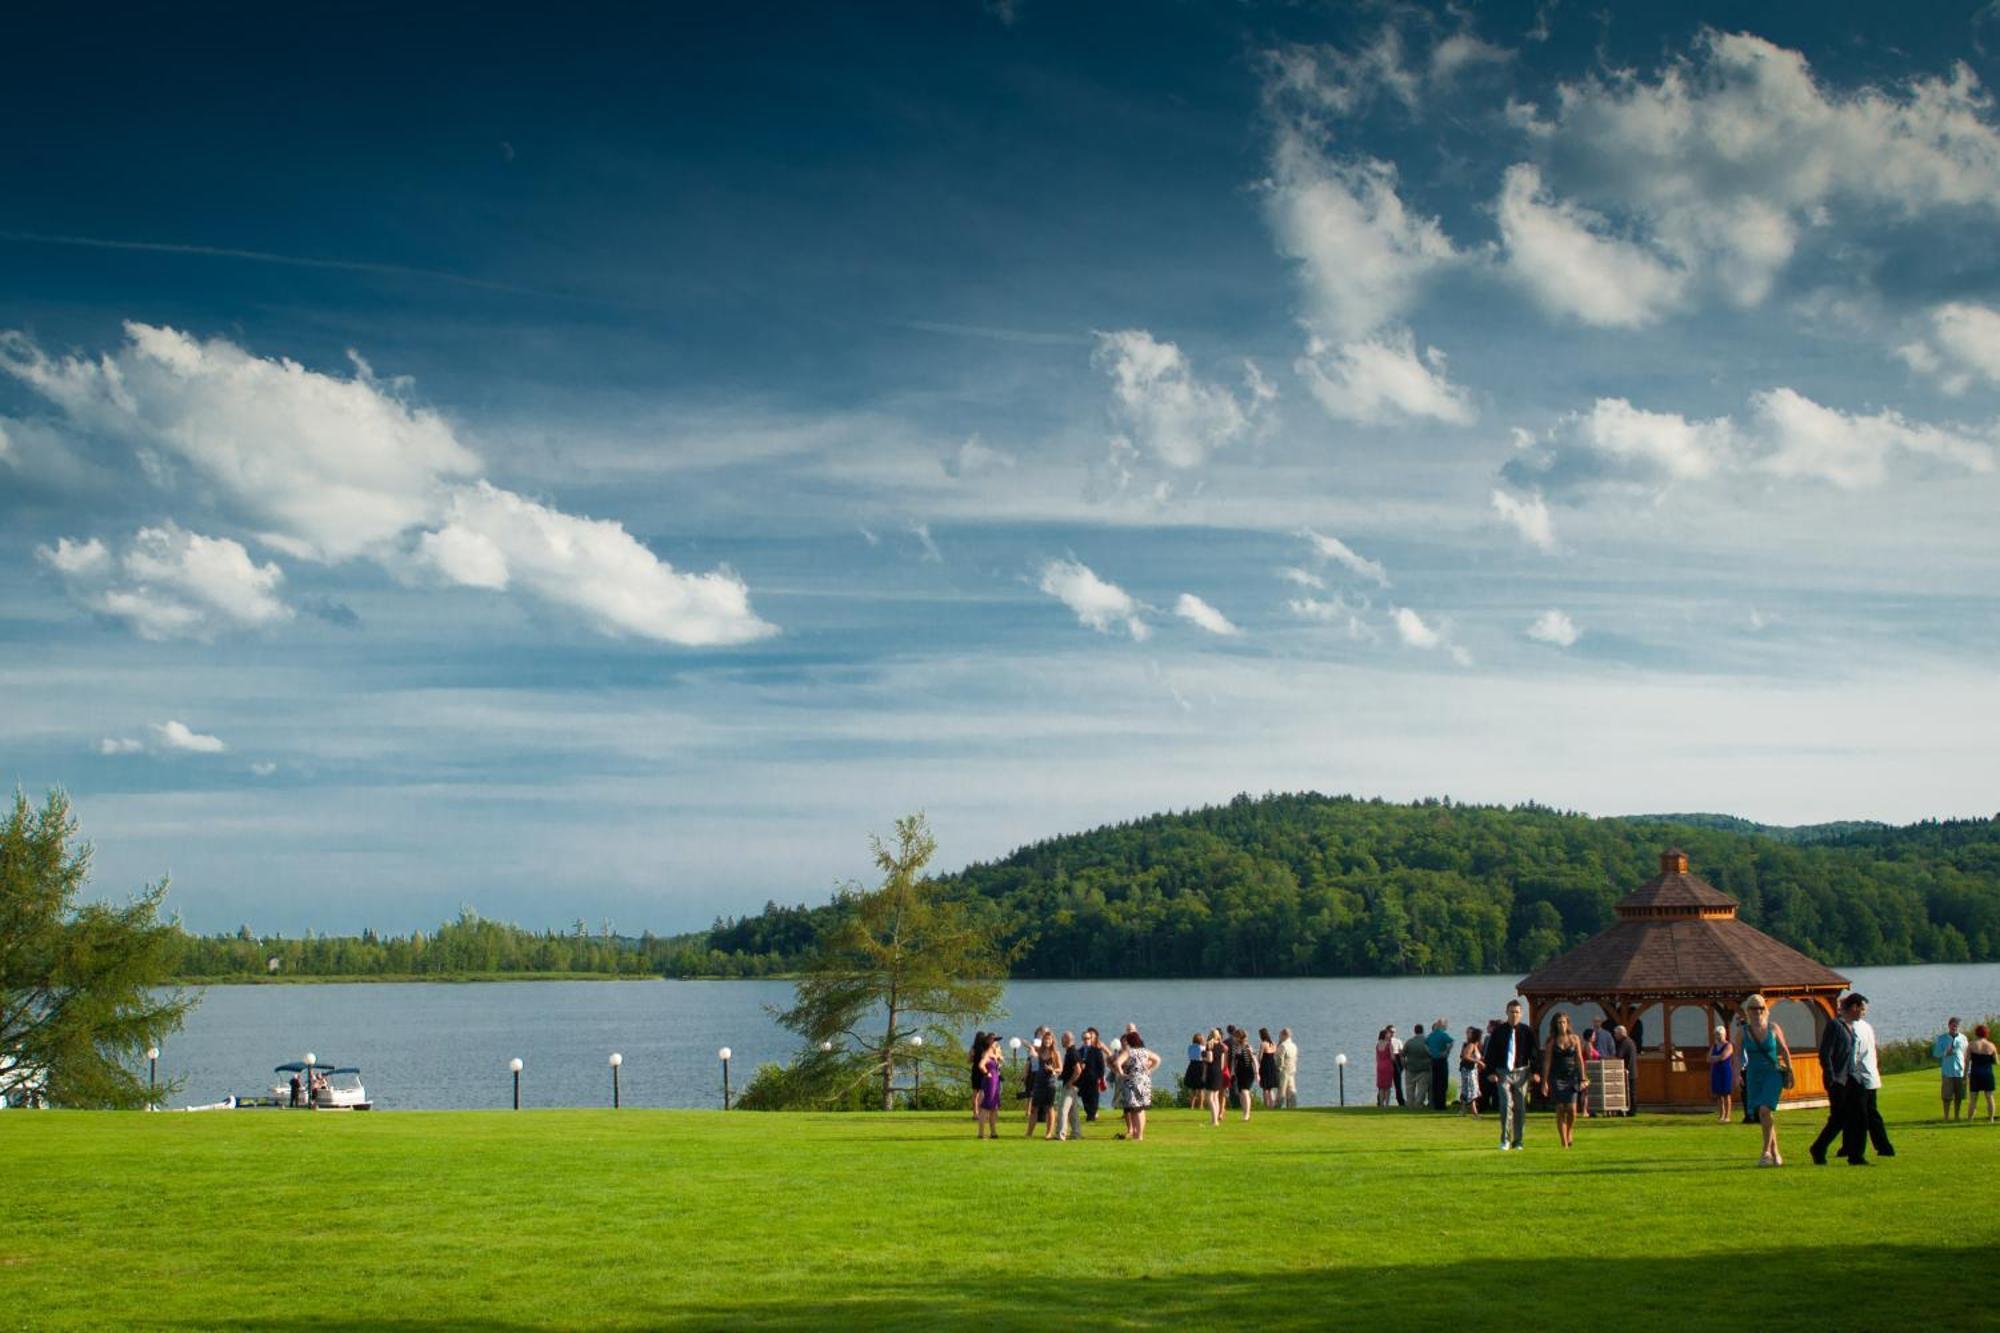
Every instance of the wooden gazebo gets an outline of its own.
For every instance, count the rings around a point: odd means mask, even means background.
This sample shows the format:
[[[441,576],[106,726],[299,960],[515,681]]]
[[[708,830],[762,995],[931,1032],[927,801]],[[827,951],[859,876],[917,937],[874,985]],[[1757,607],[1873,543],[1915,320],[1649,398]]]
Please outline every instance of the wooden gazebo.
[[[1737,919],[1738,902],[1689,871],[1686,853],[1674,848],[1661,854],[1659,874],[1615,904],[1619,921],[1575,949],[1548,962],[1518,984],[1543,1035],[1556,1011],[1571,1011],[1573,1024],[1595,1019],[1588,1005],[1626,1026],[1641,1046],[1631,1097],[1638,1106],[1669,1108],[1711,1105],[1707,1051],[1714,1025],[1733,1026],[1743,1000],[1754,992],[1765,995],[1794,1055],[1795,1087],[1785,1094],[1786,1103],[1824,1101],[1825,1093],[1814,1051],[1848,981],[1832,970]]]

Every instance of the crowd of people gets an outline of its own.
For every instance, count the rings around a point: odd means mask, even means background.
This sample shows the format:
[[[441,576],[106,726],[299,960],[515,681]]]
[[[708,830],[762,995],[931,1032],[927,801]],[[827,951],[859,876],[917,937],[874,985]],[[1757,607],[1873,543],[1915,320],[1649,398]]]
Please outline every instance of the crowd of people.
[[[1085,1027],[1080,1035],[1038,1026],[1020,1065],[1027,1135],[1057,1141],[1081,1139],[1107,1097],[1123,1117],[1124,1127],[1115,1138],[1143,1141],[1162,1057],[1146,1045],[1135,1025],[1129,1023],[1114,1043],[1105,1043],[1097,1027]],[[1274,1040],[1267,1027],[1253,1040],[1246,1030],[1231,1025],[1192,1035],[1182,1085],[1187,1105],[1208,1111],[1211,1125],[1221,1125],[1226,1107],[1233,1103],[1248,1121],[1254,1103],[1272,1109],[1297,1106],[1298,1049],[1287,1027]],[[982,1031],[974,1035],[969,1062],[978,1138],[996,1138],[1008,1072],[1007,1051],[999,1034]]]
[[[1443,1017],[1401,1039],[1394,1024],[1380,1029],[1375,1046],[1376,1105],[1498,1116],[1500,1150],[1520,1150],[1528,1100],[1539,1095],[1554,1110],[1558,1143],[1571,1148],[1577,1119],[1592,1117],[1592,1068],[1622,1070],[1626,1095],[1597,1113],[1631,1115],[1641,1034],[1606,1016],[1578,1029],[1567,1012],[1554,1014],[1546,1040],[1524,1018],[1517,998],[1507,1003],[1504,1017],[1468,1026],[1457,1036]],[[1129,1023],[1115,1042],[1106,1043],[1094,1026],[1077,1035],[1038,1026],[1021,1070],[1027,1134],[1057,1141],[1081,1138],[1107,1096],[1125,1120],[1119,1139],[1143,1140],[1162,1059]],[[1299,1050],[1289,1028],[1249,1030],[1228,1024],[1190,1035],[1180,1081],[1187,1104],[1219,1127],[1233,1106],[1247,1122],[1254,1108],[1296,1108]],[[1815,1164],[1826,1164],[1830,1150],[1857,1167],[1896,1154],[1879,1111],[1880,1063],[1866,995],[1848,993],[1823,1031],[1816,1053],[1828,1102],[1827,1119],[1808,1151]],[[1739,1097],[1745,1121],[1762,1127],[1759,1166],[1784,1166],[1775,1112],[1795,1080],[1792,1051],[1764,996],[1750,995],[1733,1024],[1714,1026],[1707,1061],[1720,1123],[1729,1123]],[[1988,1122],[1995,1123],[1995,1045],[1985,1023],[1966,1034],[1955,1016],[1930,1049],[1939,1067],[1945,1120],[1972,1118],[1983,1095]],[[1000,1035],[980,1032],[972,1045],[971,1076],[979,1138],[996,1138],[1009,1062]],[[1458,1072],[1455,1098],[1449,1075]]]

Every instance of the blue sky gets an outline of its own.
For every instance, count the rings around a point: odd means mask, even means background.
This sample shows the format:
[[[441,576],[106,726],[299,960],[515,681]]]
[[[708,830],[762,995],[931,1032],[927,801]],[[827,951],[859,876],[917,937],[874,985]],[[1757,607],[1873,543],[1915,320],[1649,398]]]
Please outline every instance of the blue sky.
[[[0,778],[73,792],[108,896],[170,872],[175,907],[194,929],[413,928],[469,905],[507,919],[680,929],[866,873],[866,834],[924,807],[950,866],[1104,821],[1280,788],[1548,803],[1602,814],[1712,808],[1777,822],[1991,813],[2000,504],[2000,133],[1987,6],[1725,6],[1067,5],[1025,0],[858,10],[396,10],[256,18],[114,8],[87,26],[48,11],[14,19],[27,61],[1,93],[0,226]]]

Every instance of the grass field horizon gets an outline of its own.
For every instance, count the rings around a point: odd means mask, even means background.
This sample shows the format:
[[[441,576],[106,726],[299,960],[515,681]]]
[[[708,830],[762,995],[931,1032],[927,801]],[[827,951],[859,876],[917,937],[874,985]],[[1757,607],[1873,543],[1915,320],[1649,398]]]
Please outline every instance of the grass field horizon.
[[[371,1115],[38,1113],[0,1117],[0,1137],[23,1190],[0,1224],[10,1326],[260,1329],[315,1322],[389,1329],[611,1327],[1046,1325],[1051,1321],[1133,1326],[1191,1322],[1406,1325],[1477,1316],[1636,1328],[1806,1324],[1867,1328],[1945,1313],[1939,1292],[1978,1292],[1975,1274],[2000,1232],[1980,1198],[2000,1157],[2000,1127],[1939,1123],[1934,1074],[1893,1077],[1883,1098],[1899,1157],[1867,1171],[1807,1162],[1817,1110],[1783,1116],[1784,1171],[1758,1170],[1756,1130],[1687,1114],[1584,1123],[1565,1154],[1547,1114],[1531,1118],[1524,1154],[1497,1153],[1494,1120],[1357,1108],[1267,1112],[1216,1129],[1191,1110],[1156,1110],[1145,1144],[1117,1142],[1108,1116],[1079,1144],[1009,1136],[977,1143],[968,1117],[952,1113],[828,1114],[669,1111],[403,1112]]]

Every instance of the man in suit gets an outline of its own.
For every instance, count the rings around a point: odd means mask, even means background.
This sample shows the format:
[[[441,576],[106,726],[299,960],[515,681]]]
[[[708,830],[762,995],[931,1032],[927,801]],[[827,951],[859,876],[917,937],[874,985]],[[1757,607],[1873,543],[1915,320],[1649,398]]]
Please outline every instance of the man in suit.
[[[1494,1088],[1500,1123],[1500,1147],[1502,1151],[1520,1149],[1529,1092],[1538,1080],[1539,1047],[1534,1029],[1522,1021],[1522,1006],[1519,1000],[1511,1000],[1506,1007],[1506,1020],[1489,1034],[1485,1049],[1486,1080]]]
[[[1835,1019],[1828,1023],[1819,1043],[1818,1056],[1829,1104],[1826,1122],[1809,1148],[1810,1157],[1816,1165],[1825,1165],[1828,1148],[1845,1127],[1848,1086],[1853,1058],[1853,1033],[1848,1024],[1846,999],[1842,1000]]]
[[[1841,1152],[1854,1167],[1868,1165],[1867,1149],[1871,1141],[1878,1157],[1886,1158],[1896,1156],[1878,1108],[1878,1094],[1882,1083],[1877,1060],[1877,1039],[1872,1027],[1866,1020],[1868,1001],[1864,995],[1850,993],[1842,1004],[1852,1038],[1852,1053],[1843,1127]]]

